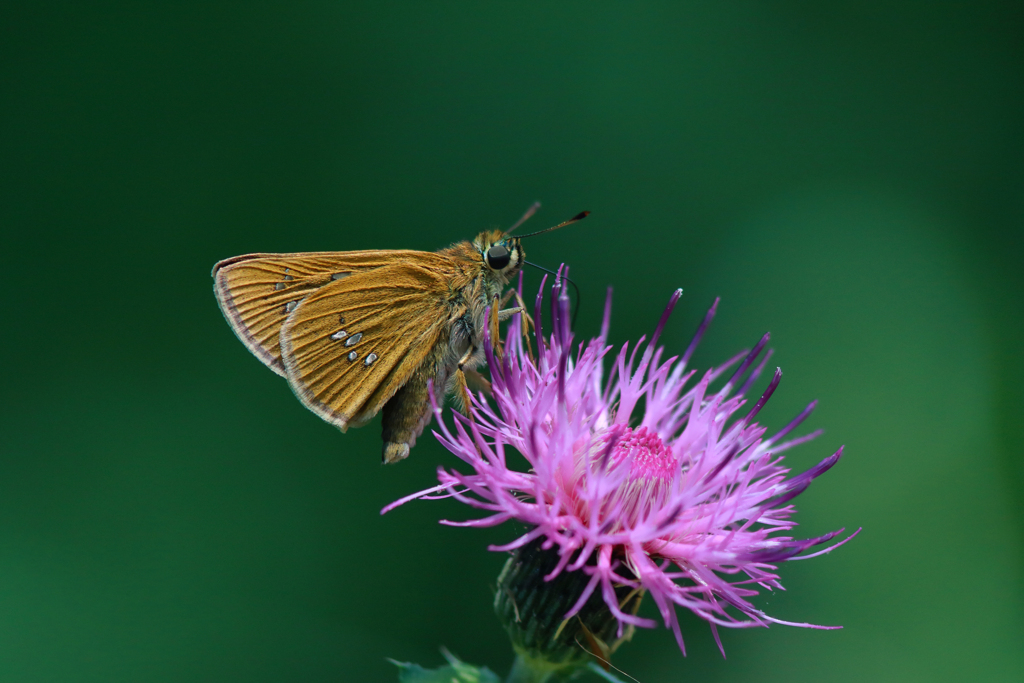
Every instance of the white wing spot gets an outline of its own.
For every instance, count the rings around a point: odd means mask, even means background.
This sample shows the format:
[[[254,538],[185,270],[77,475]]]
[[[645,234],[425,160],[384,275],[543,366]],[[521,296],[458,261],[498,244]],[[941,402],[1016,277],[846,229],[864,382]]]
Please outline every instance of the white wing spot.
[[[358,357],[358,352],[356,351],[351,351],[348,355],[347,357],[350,362],[354,362]]]
[[[331,275],[332,280],[340,280],[352,274],[347,272],[345,273],[335,273]]]
[[[346,338],[348,334],[346,330],[340,330],[330,336],[331,340],[340,341]]]
[[[285,304],[284,310],[286,314],[290,313],[295,310],[299,303],[299,301],[291,301]]]
[[[285,267],[285,273],[283,279],[286,281],[290,281],[294,280],[293,276],[289,275],[290,269]],[[285,289],[286,285],[282,282],[278,282],[274,287],[275,291],[279,291]]]
[[[363,334],[361,332],[355,334],[350,337],[344,342],[346,346],[352,346],[359,342],[362,338]]]
[[[364,364],[368,366],[372,365],[378,358],[377,354],[371,352],[365,359]]]

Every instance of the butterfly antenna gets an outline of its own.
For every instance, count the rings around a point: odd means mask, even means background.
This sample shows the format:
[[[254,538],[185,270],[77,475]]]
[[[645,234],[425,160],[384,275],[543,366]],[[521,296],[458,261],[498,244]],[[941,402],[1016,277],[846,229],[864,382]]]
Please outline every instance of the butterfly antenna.
[[[529,234],[519,236],[519,240],[526,237],[530,237],[552,231],[562,228],[579,221],[589,215],[590,211],[583,211],[572,218],[555,226]]]
[[[576,320],[580,305],[581,299],[580,290],[577,284],[567,276],[563,274],[561,274],[539,265],[528,261],[524,261],[525,264],[532,267],[553,275],[567,281],[572,285],[576,292],[576,302],[574,309],[571,323],[574,328]]]
[[[503,233],[507,235],[511,233],[536,213],[537,210],[541,207],[541,203],[539,201],[535,201],[526,211],[519,220]]]

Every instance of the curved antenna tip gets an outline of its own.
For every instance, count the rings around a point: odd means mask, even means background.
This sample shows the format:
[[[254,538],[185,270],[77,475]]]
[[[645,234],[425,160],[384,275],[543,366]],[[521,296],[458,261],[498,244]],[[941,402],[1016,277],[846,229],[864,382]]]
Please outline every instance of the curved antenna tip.
[[[505,231],[506,235],[511,233],[515,230],[527,220],[534,215],[535,212],[541,208],[541,204],[540,201],[535,201],[526,211],[519,220],[514,223],[509,229]]]
[[[579,221],[586,217],[590,214],[590,211],[583,211],[576,215],[572,218],[557,225],[546,229],[524,235],[520,235],[518,239],[521,239],[553,231],[569,225]]]

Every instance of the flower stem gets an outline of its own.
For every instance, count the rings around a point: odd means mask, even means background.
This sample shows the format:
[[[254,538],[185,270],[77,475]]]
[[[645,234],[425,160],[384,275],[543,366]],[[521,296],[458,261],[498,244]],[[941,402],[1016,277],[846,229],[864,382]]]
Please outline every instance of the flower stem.
[[[558,669],[549,665],[544,662],[517,654],[512,668],[505,683],[551,683],[557,680],[556,676]]]

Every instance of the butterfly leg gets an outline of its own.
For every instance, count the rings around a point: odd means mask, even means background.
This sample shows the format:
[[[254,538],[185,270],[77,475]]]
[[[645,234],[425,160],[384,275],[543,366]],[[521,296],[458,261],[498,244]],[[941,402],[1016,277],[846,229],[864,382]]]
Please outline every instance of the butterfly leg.
[[[492,304],[489,310],[490,314],[488,320],[488,331],[492,350],[499,358],[503,356],[503,347],[499,329],[500,309],[504,302],[499,300],[498,294],[494,294]]]
[[[517,313],[525,313],[524,309],[517,307],[498,311],[496,315],[491,315],[491,334],[492,346],[499,357],[503,356],[504,343],[500,336],[498,328],[498,324],[507,320],[513,315]]]
[[[500,311],[498,315],[498,321],[503,322],[509,319],[513,315],[517,313],[525,313],[524,309],[520,307],[514,307],[516,308],[505,309]]]
[[[523,328],[523,335],[527,337],[529,328],[534,326],[534,321],[527,311],[527,307],[526,304],[518,291],[513,289],[511,291],[515,298],[517,303],[517,307],[521,310],[522,314]]]
[[[471,396],[467,382],[466,371],[465,365],[474,357],[478,350],[476,346],[471,344],[470,347],[459,361],[453,377],[453,393],[457,408],[464,415],[468,416]]]
[[[534,359],[529,333],[530,328],[535,326],[532,318],[526,310],[526,304],[517,290],[513,289],[509,292],[514,296],[518,305],[517,307],[521,313],[520,324],[520,332],[522,336],[523,347],[526,351],[532,363]]]
[[[507,291],[500,299],[496,294],[494,297],[488,322],[492,348],[500,357],[503,353],[503,344],[498,327],[499,323],[507,320],[517,313],[523,314],[527,321],[532,322],[525,310],[525,305],[515,289]],[[502,309],[513,296],[517,298],[519,305],[513,308]]]
[[[522,333],[524,337],[528,335],[529,327],[533,325],[533,321],[531,316],[527,312],[525,303],[517,290],[513,289],[507,292],[502,298],[499,305],[498,321],[502,322],[508,319],[517,313],[522,314]],[[514,295],[517,304],[514,308],[501,309]]]
[[[533,356],[529,341],[529,329],[534,324],[532,318],[527,312],[525,303],[517,290],[512,289],[505,294],[499,305],[497,301],[495,308],[499,310],[497,315],[491,317],[491,337],[498,342],[494,345],[496,349],[501,350],[501,342],[498,332],[498,322],[506,321],[517,313],[522,315],[521,320],[520,332],[523,338],[525,347],[532,361]],[[506,304],[514,296],[518,305],[512,308],[504,309],[499,308]]]
[[[456,406],[460,413],[467,416],[469,415],[470,396],[465,371],[461,369],[457,369],[453,377],[453,396]]]
[[[504,322],[516,313],[525,313],[525,306],[516,289],[509,289],[494,306],[499,310],[498,318],[499,322]],[[514,295],[517,300],[517,306],[513,308],[503,309],[502,307],[506,306]]]

